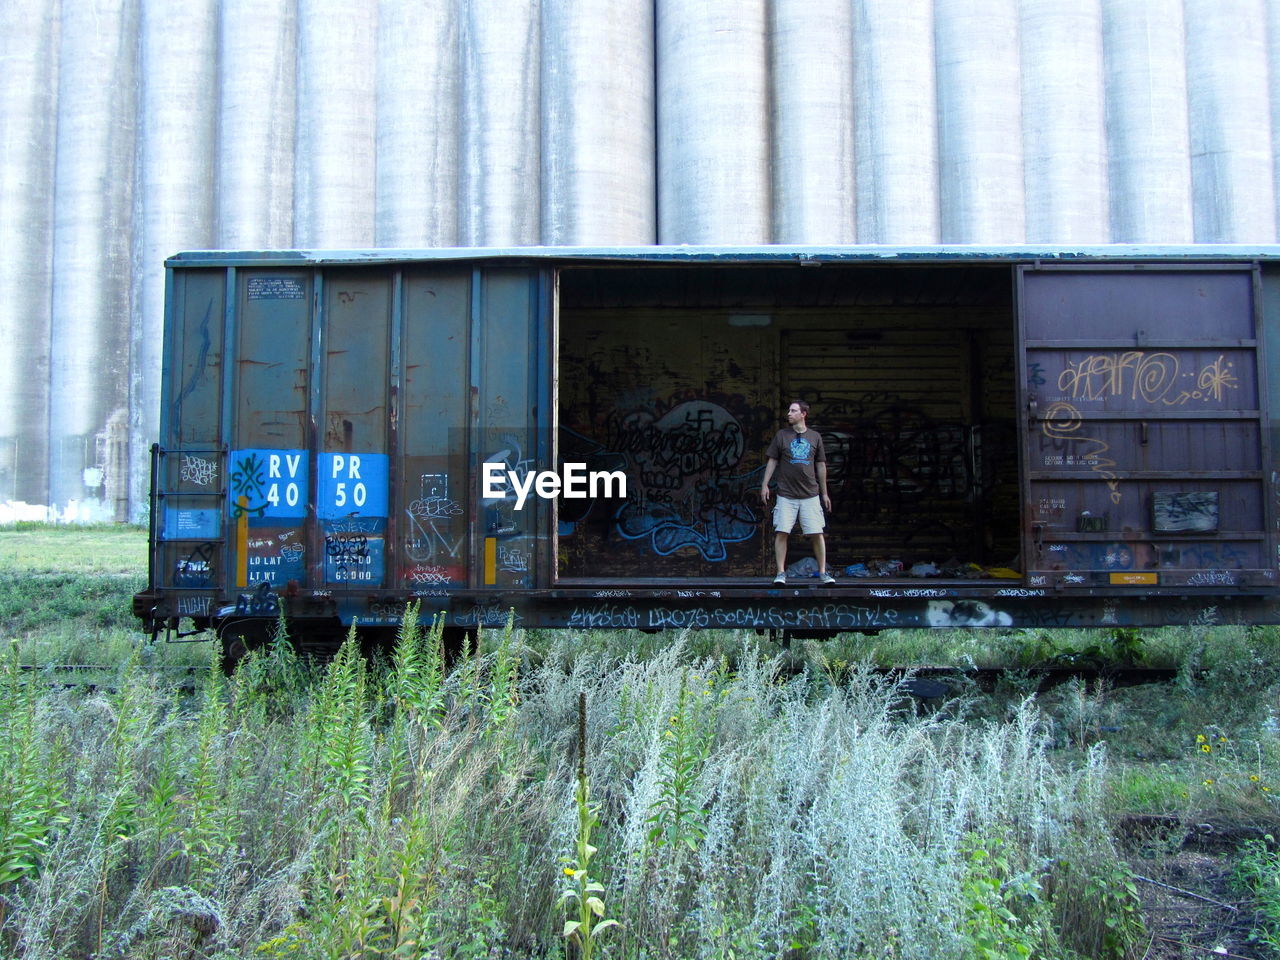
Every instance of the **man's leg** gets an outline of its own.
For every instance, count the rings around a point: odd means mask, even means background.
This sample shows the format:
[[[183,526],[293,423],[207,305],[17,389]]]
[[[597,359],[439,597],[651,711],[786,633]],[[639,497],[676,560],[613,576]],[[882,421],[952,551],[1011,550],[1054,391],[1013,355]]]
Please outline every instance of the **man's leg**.
[[[811,541],[815,558],[819,568],[819,576],[826,571],[826,556],[824,535],[821,533],[810,535]]]
[[[777,573],[784,573],[789,534],[781,531],[776,531],[774,546]]]

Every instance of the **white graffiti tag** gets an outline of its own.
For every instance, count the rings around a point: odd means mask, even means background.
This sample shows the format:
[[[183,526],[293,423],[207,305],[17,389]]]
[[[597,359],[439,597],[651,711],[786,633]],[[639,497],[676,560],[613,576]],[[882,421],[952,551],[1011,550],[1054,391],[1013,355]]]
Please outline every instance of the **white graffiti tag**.
[[[200,486],[208,486],[216,480],[217,474],[217,463],[201,457],[190,455],[183,455],[181,462],[181,471],[180,478],[182,482],[194,484]]]

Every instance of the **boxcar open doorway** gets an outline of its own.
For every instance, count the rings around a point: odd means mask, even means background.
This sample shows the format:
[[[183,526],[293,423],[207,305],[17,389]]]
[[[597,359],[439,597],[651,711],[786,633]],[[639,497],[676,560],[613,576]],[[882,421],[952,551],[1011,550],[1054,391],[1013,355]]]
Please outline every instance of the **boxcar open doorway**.
[[[829,566],[838,574],[884,581],[927,572],[943,580],[987,579],[1019,570],[1019,497],[1012,276],[1009,265],[787,266],[568,267],[559,272],[558,415],[560,460],[626,472],[630,486],[626,500],[559,500],[557,566],[560,583],[589,580],[760,578],[772,573],[772,529],[759,496],[765,451],[791,399],[811,404],[809,423],[825,437],[833,508],[827,526]],[[793,562],[809,553],[808,541],[797,534],[788,558]]]

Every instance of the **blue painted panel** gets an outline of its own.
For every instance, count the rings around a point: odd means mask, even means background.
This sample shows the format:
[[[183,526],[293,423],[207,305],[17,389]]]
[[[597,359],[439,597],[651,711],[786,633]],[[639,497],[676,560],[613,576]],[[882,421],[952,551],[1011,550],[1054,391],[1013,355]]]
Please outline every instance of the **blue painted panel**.
[[[330,519],[322,522],[325,535],[325,582],[337,586],[357,585],[364,586],[380,586],[384,583],[386,518],[370,518]]]
[[[317,516],[322,519],[337,519],[345,517],[386,517],[388,513],[388,458],[386,454],[362,453],[321,453],[318,458]]]
[[[174,507],[166,507],[165,514],[163,540],[213,540],[218,538],[220,525],[220,511],[216,509],[197,509]]]
[[[309,473],[307,451],[296,449],[256,449],[232,450],[230,457],[229,509],[233,518],[245,513],[254,518],[302,518],[306,515]]]
[[[306,581],[302,524],[283,524],[269,518],[248,518],[248,527],[246,564],[247,584],[267,582],[274,587],[285,587],[291,579],[303,585]]]

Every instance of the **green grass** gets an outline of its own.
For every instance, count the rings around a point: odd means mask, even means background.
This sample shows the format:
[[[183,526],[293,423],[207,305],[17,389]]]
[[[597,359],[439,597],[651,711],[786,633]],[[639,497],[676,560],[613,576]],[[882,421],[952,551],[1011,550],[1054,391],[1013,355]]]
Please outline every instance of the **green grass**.
[[[94,525],[90,526],[17,524],[0,528],[0,570],[17,574],[82,574],[127,576],[136,578],[146,576],[147,532],[142,528],[124,525]]]
[[[863,665],[937,663],[1030,666],[1064,654],[1116,654],[1109,634],[1083,631],[890,631],[779,650],[744,630],[647,635],[623,631],[486,633],[482,656],[444,667],[431,635],[410,634],[393,654],[368,663],[348,652],[325,667],[297,662],[286,645],[253,654],[230,681],[206,669],[192,696],[146,665],[206,661],[211,644],[148,645],[127,612],[145,563],[145,534],[128,528],[0,530],[0,622],[23,663],[94,662],[118,665],[96,689],[64,689],[17,670],[10,652],[0,670],[0,957],[408,957],[575,956],[562,934],[578,902],[557,906],[581,841],[584,804],[577,777],[579,695],[587,694],[586,767],[592,823],[590,874],[614,927],[593,946],[599,957],[947,958],[1028,955],[1056,960],[1131,956],[1142,928],[1123,851],[1110,827],[1135,813],[1280,833],[1280,749],[1276,736],[1277,630],[1202,626],[1119,638],[1128,659],[1178,667],[1178,683],[1119,689],[1070,682],[1033,698],[1030,675],[1014,674],[993,694],[960,686],[952,702],[924,709]]]

